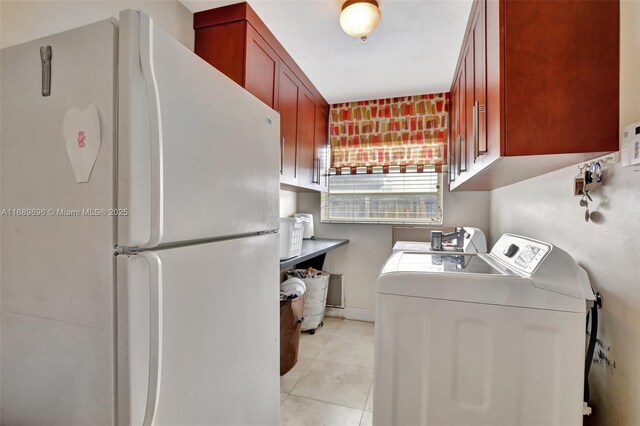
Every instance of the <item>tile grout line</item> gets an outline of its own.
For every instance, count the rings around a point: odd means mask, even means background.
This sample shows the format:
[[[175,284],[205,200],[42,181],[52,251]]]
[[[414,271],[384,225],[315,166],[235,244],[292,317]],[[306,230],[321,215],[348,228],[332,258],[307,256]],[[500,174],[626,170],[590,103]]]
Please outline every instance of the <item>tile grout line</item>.
[[[364,409],[360,409],[347,406],[340,404],[325,401],[313,398],[307,396],[303,396],[291,394],[288,395],[293,397],[298,398],[309,400],[316,402],[320,402],[321,403],[338,407],[345,408],[356,411],[365,411]],[[365,402],[365,407],[366,405],[366,400]]]
[[[298,395],[294,393],[303,378],[307,377],[313,365],[318,361],[344,367],[357,368],[371,371],[375,368],[340,361],[324,360],[319,357],[333,340],[343,341],[354,340],[371,343],[375,343],[369,338],[362,338],[355,332],[356,336],[350,335],[340,335],[340,330],[348,324],[348,320],[343,320],[335,329],[324,333],[320,332],[319,335],[326,336],[326,341],[321,342],[317,352],[312,356],[304,356],[309,362],[307,367],[302,371],[289,392],[285,393],[285,398],[282,403],[284,405],[290,396],[303,400],[317,402],[321,404],[326,404],[326,407],[330,407],[343,408],[351,411],[355,415],[359,411],[357,425],[361,426],[367,411],[367,404],[371,395],[373,383],[372,379],[362,408],[354,408],[350,406],[322,400],[313,397]],[[308,335],[307,339],[313,338]]]
[[[369,402],[369,397],[372,396],[371,394],[373,390],[373,382],[372,380],[372,385],[371,383],[369,391],[367,395],[367,401],[366,399],[365,404],[364,411],[369,411],[366,409],[367,405],[368,400]],[[372,402],[372,407],[373,405],[373,400]]]
[[[284,405],[284,403],[288,398],[291,395],[287,393],[283,394],[285,395],[284,401],[283,399],[280,403],[280,405],[281,407],[283,403]],[[366,402],[365,405],[366,407]]]
[[[314,361],[318,360],[323,362],[339,364],[344,366],[348,366],[367,369],[372,370],[375,368],[373,367],[368,367],[340,361],[326,360],[320,359],[318,358],[329,342],[328,340],[327,343],[324,345],[322,349],[314,359],[313,361]],[[339,337],[337,338],[342,339],[341,337],[337,336],[332,336],[330,340],[334,338],[335,337]],[[373,346],[373,342],[369,342],[372,343]],[[372,353],[372,357],[373,359],[373,355]]]
[[[341,324],[336,328],[336,332],[339,332],[341,328],[343,328],[348,322],[346,321],[353,321],[351,322],[361,323],[363,322],[368,324],[372,324],[372,327],[375,327],[375,323],[371,323],[364,321],[357,321],[347,320],[343,320]],[[369,340],[367,339],[362,339],[356,336],[345,336],[343,337],[359,340]]]
[[[339,364],[343,366],[360,368],[368,370],[372,370],[374,368],[337,361],[328,361],[319,359],[319,356],[333,338],[342,339],[353,339],[365,342],[374,343],[370,340],[352,336],[343,336],[335,334],[346,324],[350,323],[350,320],[344,320],[344,318],[332,333],[327,332],[326,335],[328,339],[319,349],[315,356],[311,357],[303,357],[310,360],[309,366],[302,372],[300,376],[295,382],[290,391],[283,394],[287,395],[286,399],[290,396],[311,400],[327,404],[346,408],[354,410],[358,410],[358,409],[313,398],[297,395],[293,393],[299,383],[308,373],[314,362],[318,360],[323,362]],[[366,406],[371,390],[371,386],[370,388],[362,410],[360,422],[366,410]],[[354,321],[358,323],[362,321]],[[309,334],[309,338],[313,337]]]
[[[293,393],[298,383],[302,378],[302,376],[296,383],[288,395],[296,397],[304,398],[332,405],[358,410],[357,408],[349,407],[345,405],[339,404],[310,397],[298,395]],[[332,362],[320,360],[322,362],[333,363],[340,364],[344,366],[360,368],[369,370],[373,370],[373,368],[360,367],[352,365],[342,363],[338,362]],[[371,393],[373,382],[373,377],[369,386],[369,390],[362,409],[363,412],[366,411],[366,406],[368,399],[370,393]],[[307,369],[308,371],[311,367],[312,363]]]
[[[305,357],[311,360],[309,365],[304,371],[292,387],[290,392],[286,395],[300,396],[293,393],[295,389],[301,380],[306,376],[308,372],[316,361],[320,361],[326,363],[337,364],[341,366],[348,367],[353,367],[372,371],[375,369],[372,367],[366,367],[359,365],[351,364],[339,361],[330,361],[319,359],[319,356],[332,338],[340,336],[330,336],[328,340],[324,344],[315,357]],[[369,394],[371,391],[371,384],[370,388],[367,393],[367,397],[363,411],[367,411],[365,409]],[[331,404],[330,402],[308,398],[314,400]],[[339,404],[333,404],[337,405],[343,406]]]
[[[336,334],[327,334],[331,337],[346,339],[352,340],[363,341],[374,342],[374,337],[369,337],[365,338],[357,336],[351,335],[343,335],[335,333]]]
[[[303,357],[310,359],[310,363],[309,364],[306,368],[301,374],[300,376],[295,382],[291,389],[287,394],[287,395],[291,395],[297,385],[303,377],[304,377],[311,366],[318,357],[320,353],[324,348],[328,342],[328,340],[327,340],[314,357]]]
[[[374,370],[374,367],[366,367],[359,365],[351,364],[339,361],[331,361],[320,359],[314,359],[314,363],[316,361],[320,361],[326,363],[333,364],[337,364],[341,366],[352,367],[364,369],[369,370]]]

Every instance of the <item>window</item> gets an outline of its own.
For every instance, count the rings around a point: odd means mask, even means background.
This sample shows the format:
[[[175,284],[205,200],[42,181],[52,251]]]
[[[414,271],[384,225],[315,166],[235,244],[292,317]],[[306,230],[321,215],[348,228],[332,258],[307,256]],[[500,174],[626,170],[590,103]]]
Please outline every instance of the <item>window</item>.
[[[388,173],[374,173],[336,174],[334,169],[329,177],[329,192],[322,195],[321,221],[325,222],[348,223],[424,224],[441,224],[443,216],[442,201],[442,173],[436,173],[434,168],[425,167],[422,173],[410,172],[409,166],[406,173],[395,172],[391,166]]]
[[[406,224],[430,225],[442,223],[443,175],[447,172],[448,152],[449,93],[444,93],[429,94],[335,104],[331,105],[329,126],[331,156],[328,193],[322,195],[321,218],[322,222]]]

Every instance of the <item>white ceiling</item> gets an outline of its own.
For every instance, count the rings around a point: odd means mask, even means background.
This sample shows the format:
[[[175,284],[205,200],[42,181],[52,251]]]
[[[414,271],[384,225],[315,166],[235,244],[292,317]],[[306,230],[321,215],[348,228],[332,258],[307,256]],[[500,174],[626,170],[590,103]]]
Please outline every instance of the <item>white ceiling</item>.
[[[252,7],[329,103],[382,98],[449,91],[471,5],[471,0],[379,0],[382,18],[378,27],[365,43],[344,33],[339,24],[339,15],[343,0],[248,0]],[[180,0],[192,13],[238,2],[233,0]]]

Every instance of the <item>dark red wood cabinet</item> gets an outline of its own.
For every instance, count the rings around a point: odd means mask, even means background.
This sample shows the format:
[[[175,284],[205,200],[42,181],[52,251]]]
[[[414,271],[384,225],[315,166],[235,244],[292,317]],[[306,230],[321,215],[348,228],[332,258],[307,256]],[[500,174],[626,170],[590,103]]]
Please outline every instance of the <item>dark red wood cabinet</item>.
[[[487,190],[510,184],[616,150],[619,145],[619,1],[613,0],[569,1],[507,0],[474,0],[451,90],[450,150],[451,154],[450,188],[462,190]]]
[[[246,37],[246,22],[232,22],[225,24],[206,27],[199,30],[195,31],[195,52],[201,57],[237,83],[244,86],[244,45]]]
[[[321,105],[316,105],[315,118],[314,150],[315,154],[314,162],[317,162],[315,181],[320,187],[322,191],[328,191],[328,173],[324,173],[322,172],[328,170],[330,158],[329,159],[330,151],[328,141],[328,132],[329,110]]]
[[[253,10],[246,2],[194,13],[195,53],[200,56],[266,104],[280,113],[281,127],[281,183],[298,189],[322,191],[327,189],[328,163],[325,158],[328,151],[328,105],[326,101]]]
[[[298,111],[298,146],[299,154],[296,162],[298,177],[298,181],[307,184],[316,184],[316,173],[317,162],[315,162],[314,142],[315,130],[315,102],[311,93],[302,87],[299,94]]]
[[[277,55],[258,33],[254,30],[252,26],[247,24],[246,29],[247,33],[246,44],[244,82],[244,87],[255,96],[269,106],[275,110],[279,92],[278,89],[280,62]]]
[[[280,113],[281,139],[281,183],[297,185],[297,169],[298,137],[300,90],[300,86],[295,76],[290,72],[286,66],[280,66],[278,81],[279,88],[277,109]]]

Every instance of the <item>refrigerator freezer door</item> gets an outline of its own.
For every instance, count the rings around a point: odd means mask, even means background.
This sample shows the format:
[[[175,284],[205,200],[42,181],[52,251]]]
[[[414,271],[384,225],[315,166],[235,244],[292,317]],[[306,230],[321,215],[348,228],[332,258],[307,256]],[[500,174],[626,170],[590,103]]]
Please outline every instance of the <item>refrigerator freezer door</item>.
[[[118,256],[118,325],[119,419],[121,424],[190,425],[277,425],[279,420],[278,236],[270,234],[128,255]]]
[[[114,158],[116,129],[114,120],[116,84],[117,22],[108,20],[1,50],[1,201],[2,205],[1,270],[2,293],[1,366],[2,424],[48,424],[52,425],[111,424],[114,420],[114,312],[113,297],[115,276],[113,251],[115,222],[108,210],[113,207],[115,192]],[[95,105],[99,118],[101,144],[87,182],[77,183],[68,153],[63,128],[67,111],[74,108],[83,111],[91,104]],[[50,96],[42,96],[41,46],[52,46]],[[77,148],[82,149],[81,142],[91,143],[79,138]]]
[[[120,216],[118,241],[121,246],[150,248],[160,244],[254,233],[278,228],[279,192],[279,115],[154,25],[145,13],[128,10],[120,14],[119,101],[118,203],[120,208],[128,208],[128,216]]]

